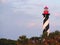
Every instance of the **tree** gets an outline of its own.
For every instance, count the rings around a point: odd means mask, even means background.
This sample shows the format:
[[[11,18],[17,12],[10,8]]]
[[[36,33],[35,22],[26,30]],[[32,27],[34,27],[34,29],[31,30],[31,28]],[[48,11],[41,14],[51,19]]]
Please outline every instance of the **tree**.
[[[18,43],[22,45],[27,45],[28,41],[28,37],[27,39],[26,36],[22,35],[24,36],[19,36]]]

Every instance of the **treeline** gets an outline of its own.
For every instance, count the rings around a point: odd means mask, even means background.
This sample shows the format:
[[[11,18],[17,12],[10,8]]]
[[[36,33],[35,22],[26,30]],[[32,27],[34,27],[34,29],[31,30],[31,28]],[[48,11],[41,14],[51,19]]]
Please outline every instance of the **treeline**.
[[[9,39],[1,38],[0,41],[0,45],[16,45],[16,43],[17,41]]]
[[[60,31],[56,31],[49,34],[51,35],[47,36],[45,35],[47,34],[44,34],[39,37],[35,37],[27,38],[24,34],[23,36],[19,36],[19,39],[15,40],[8,39],[2,38],[0,40],[0,45],[60,45]]]

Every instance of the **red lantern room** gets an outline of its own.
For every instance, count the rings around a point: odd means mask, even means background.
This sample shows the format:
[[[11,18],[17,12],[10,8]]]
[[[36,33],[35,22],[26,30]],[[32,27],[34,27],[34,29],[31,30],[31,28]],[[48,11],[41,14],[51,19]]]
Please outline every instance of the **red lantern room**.
[[[44,14],[46,14],[44,15],[49,14],[48,8],[47,5],[44,9],[43,15]]]

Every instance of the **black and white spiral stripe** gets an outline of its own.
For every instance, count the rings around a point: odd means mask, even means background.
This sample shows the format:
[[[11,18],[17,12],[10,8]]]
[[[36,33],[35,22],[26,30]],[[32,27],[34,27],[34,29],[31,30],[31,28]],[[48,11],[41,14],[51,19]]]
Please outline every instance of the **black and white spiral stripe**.
[[[45,15],[43,22],[43,33],[46,32],[48,33],[47,35],[49,35],[49,21],[49,15]]]

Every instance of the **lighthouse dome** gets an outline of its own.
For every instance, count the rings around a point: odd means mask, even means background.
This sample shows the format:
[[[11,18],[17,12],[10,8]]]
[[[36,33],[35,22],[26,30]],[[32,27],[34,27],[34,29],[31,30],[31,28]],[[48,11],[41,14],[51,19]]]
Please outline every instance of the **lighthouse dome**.
[[[47,5],[46,7],[45,5],[44,9],[48,9]]]

